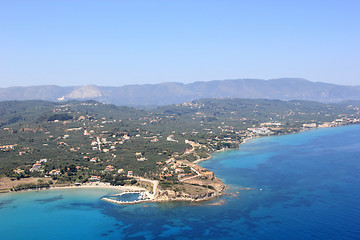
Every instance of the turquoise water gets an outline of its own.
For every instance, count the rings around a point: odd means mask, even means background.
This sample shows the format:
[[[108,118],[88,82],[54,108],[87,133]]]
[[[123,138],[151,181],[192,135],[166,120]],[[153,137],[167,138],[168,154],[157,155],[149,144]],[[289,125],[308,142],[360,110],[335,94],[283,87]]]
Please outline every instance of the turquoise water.
[[[119,201],[126,202],[131,202],[139,200],[139,195],[141,194],[137,193],[128,193],[120,195],[112,196],[107,197],[107,198]]]
[[[228,196],[202,203],[147,203],[135,205],[117,205],[102,201],[101,197],[114,194],[113,190],[86,189],[48,190],[36,192],[25,192],[0,195],[0,239],[170,239],[309,239],[360,239],[360,140],[360,125],[327,129],[320,129],[284,136],[258,138],[245,143],[237,150],[217,154],[211,159],[201,165],[212,170],[231,188]],[[220,201],[223,205],[211,205]]]

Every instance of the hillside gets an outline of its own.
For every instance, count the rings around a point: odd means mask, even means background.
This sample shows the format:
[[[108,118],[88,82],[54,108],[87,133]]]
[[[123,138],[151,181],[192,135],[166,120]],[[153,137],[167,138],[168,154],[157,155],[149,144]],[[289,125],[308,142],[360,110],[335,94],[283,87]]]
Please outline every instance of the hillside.
[[[0,102],[0,177],[5,176],[14,181],[30,177],[43,179],[38,184],[16,185],[12,190],[17,190],[73,183],[79,184],[95,181],[109,182],[114,185],[135,184],[144,184],[143,177],[159,181],[158,199],[172,199],[185,198],[191,200],[205,199],[217,196],[222,193],[226,186],[209,171],[197,165],[197,161],[209,158],[211,153],[221,150],[237,148],[245,139],[261,135],[274,135],[298,132],[304,129],[319,127],[328,127],[360,123],[359,101],[351,101],[329,104],[298,100],[289,101],[258,99],[235,99],[202,99],[175,105],[168,105],[146,110],[101,103],[91,100],[84,101],[50,102],[37,100]]]
[[[289,101],[258,99],[204,99],[182,104],[158,107],[146,111],[128,107],[122,107],[90,101],[70,101],[63,103],[40,101],[14,101],[0,102],[0,143],[2,147],[0,153],[0,175],[10,171],[17,167],[31,164],[43,158],[49,159],[48,168],[58,168],[73,164],[79,164],[87,167],[92,170],[103,170],[107,164],[111,164],[118,169],[130,170],[139,175],[144,176],[150,173],[154,176],[159,170],[156,163],[177,156],[182,159],[193,161],[203,157],[208,157],[211,152],[224,148],[236,148],[245,136],[250,136],[255,133],[251,128],[270,127],[262,131],[266,134],[278,134],[302,130],[307,123],[316,126],[326,123],[337,124],[348,123],[359,116],[359,101],[332,104],[304,101]],[[204,145],[193,154],[184,154],[191,146],[186,140]],[[92,157],[96,159],[95,163],[89,162]],[[140,156],[147,161],[138,161]],[[342,119],[341,122],[333,122],[337,119]],[[138,157],[135,153],[142,153]]]
[[[118,87],[106,87],[90,85],[88,86],[73,86],[69,87],[51,86],[42,86],[20,87],[0,88],[0,101],[17,100],[31,100],[64,101],[74,99],[81,100],[92,99],[101,102],[119,105],[136,106],[146,106],[175,104],[205,98],[222,98],[229,97],[236,98],[294,100],[306,100],[322,102],[338,102],[346,100],[360,100],[360,86],[347,86],[316,82],[312,82],[302,79],[277,79],[269,80],[247,79],[240,79],[238,80],[229,80],[202,82],[196,82],[187,84],[170,82],[158,84],[133,85],[129,85]]]

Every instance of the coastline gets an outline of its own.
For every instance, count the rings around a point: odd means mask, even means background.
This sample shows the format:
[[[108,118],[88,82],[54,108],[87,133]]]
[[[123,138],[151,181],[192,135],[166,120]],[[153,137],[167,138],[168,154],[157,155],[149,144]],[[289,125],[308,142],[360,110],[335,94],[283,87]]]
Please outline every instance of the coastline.
[[[288,239],[297,236],[301,239],[304,220],[308,227],[310,236],[314,227],[308,222],[314,211],[322,210],[317,223],[322,224],[320,231],[325,230],[328,223],[325,218],[330,216],[337,221],[332,221],[334,232],[342,228],[340,215],[346,213],[348,223],[356,229],[354,212],[357,206],[352,196],[357,193],[354,181],[346,182],[346,178],[342,178],[344,185],[339,185],[342,179],[333,179],[331,185],[327,185],[328,178],[324,179],[327,170],[334,169],[342,163],[347,164],[352,151],[358,151],[356,138],[360,132],[360,125],[340,128],[317,129],[296,134],[253,139],[240,146],[240,150],[220,152],[207,162],[201,162],[200,165],[212,171],[230,187],[221,197],[202,201],[151,201],[132,204],[120,204],[100,199],[107,196],[112,199],[129,201],[137,198],[138,194],[126,195],[122,197],[112,197],[118,190],[92,188],[88,189],[69,189],[49,191],[27,192],[1,197],[4,228],[9,240],[20,226],[37,228],[42,237],[39,223],[43,218],[46,228],[53,232],[65,230],[64,236],[82,231],[88,235],[75,236],[79,238],[91,238],[94,232],[99,236],[99,240],[109,238],[136,238],[140,232],[147,236],[177,238],[181,232],[185,239],[187,234],[190,238],[209,239],[210,235],[204,234],[206,229],[218,230],[221,238],[223,229],[233,231],[228,238],[232,239],[244,232],[241,228],[246,230],[247,238],[251,239],[254,235],[253,228],[248,228],[247,222],[250,208],[252,216],[260,216],[261,220],[257,218],[251,219],[258,226],[259,238],[270,236],[262,232],[264,226],[276,232],[283,231],[287,233],[288,221],[281,223],[271,221],[286,219],[294,222],[295,234],[289,232]],[[325,150],[332,150],[338,144],[339,160],[331,167],[327,165],[333,151],[327,151],[326,156],[317,162],[318,156],[311,154]],[[285,171],[291,174],[294,168],[301,178],[306,179],[306,183],[299,181],[290,174],[286,174],[286,186],[277,177]],[[259,160],[260,168],[246,164],[258,154],[264,153]],[[352,163],[346,172],[352,172],[355,180],[356,172],[352,167],[356,167],[356,159],[352,159]],[[289,205],[295,202],[294,197],[306,204],[313,200],[313,205]],[[307,190],[315,186],[322,186],[315,191],[316,195],[309,195]],[[172,235],[161,235],[163,231],[168,234],[168,229],[165,225],[173,226]],[[306,153],[297,157],[295,166],[294,149]],[[353,146],[344,150],[350,154],[341,156],[341,146]],[[342,209],[335,208],[330,212],[327,206],[340,206]],[[54,221],[66,224],[65,228],[54,224]],[[108,237],[101,236],[102,233],[110,233]],[[325,171],[316,175],[320,169]],[[325,199],[326,203],[316,200]],[[260,204],[267,207],[257,208]],[[12,229],[6,229],[11,223]],[[314,167],[312,163],[320,163]],[[336,174],[341,177],[342,172]],[[318,143],[312,148],[314,142]],[[269,151],[275,155],[267,154]],[[23,224],[22,219],[27,219]],[[339,190],[331,192],[327,190]]]
[[[160,198],[158,194],[158,190],[153,180],[146,179],[142,178],[143,181],[148,181],[153,182],[153,192],[152,197],[148,199],[138,200],[127,202],[110,199],[105,197],[101,199],[101,200],[116,204],[125,205],[142,203],[149,202],[170,202],[177,201],[198,202],[210,200],[223,196],[225,192],[218,192],[211,196],[206,196],[198,199],[189,197],[184,197],[178,196],[174,198]],[[122,194],[131,193],[135,192],[148,191],[147,189],[141,187],[135,186],[113,186],[109,183],[99,182],[90,182],[92,183],[87,183],[76,186],[77,185],[72,184],[64,186],[51,186],[47,188],[37,189],[26,189],[20,190],[17,192],[28,191],[50,190],[53,189],[65,189],[88,188],[107,188],[119,190]],[[352,125],[359,125],[357,124],[350,124],[346,125],[324,127],[319,127],[308,129],[302,129],[296,132],[291,132],[277,135],[255,136],[245,137],[242,142],[238,144],[238,148],[226,148],[215,151],[210,154],[209,153],[209,157],[199,159],[191,163],[198,165],[198,163],[211,159],[213,155],[219,152],[223,152],[231,150],[235,150],[239,148],[243,144],[251,139],[269,136],[278,136],[291,134],[300,133],[304,131],[308,131],[317,129],[324,128],[340,127]],[[226,190],[228,186],[224,184]],[[12,191],[6,192],[8,193]]]
[[[113,186],[109,184],[111,183],[105,183],[102,182],[98,183],[87,183],[76,186],[77,185],[71,184],[63,186],[51,186],[47,188],[29,189],[24,189],[16,191],[8,191],[0,192],[0,194],[3,193],[14,193],[28,191],[37,191],[46,190],[65,189],[79,189],[84,188],[89,189],[93,188],[110,189],[114,189],[118,190],[122,192],[135,192],[146,191],[146,189],[141,187],[135,186]]]
[[[93,188],[114,189],[118,190],[122,193],[132,192],[147,191],[147,189],[136,186],[114,186],[109,183],[99,182],[92,182],[90,183],[86,183],[79,185],[70,184],[66,185],[59,186],[53,185],[47,188],[31,189],[24,189],[16,191],[10,191],[10,189],[6,192],[0,192],[1,193],[12,193],[28,191],[52,190],[55,189],[68,189],[89,188]],[[106,198],[102,198],[102,200],[113,203],[118,204],[135,204],[147,202],[165,202],[180,201],[197,202],[210,200],[224,195],[224,193],[218,193],[212,196],[199,199],[188,198],[180,197],[164,199],[165,198],[158,198],[157,188],[151,199],[141,200],[133,202],[124,202]],[[238,148],[234,149],[235,148],[225,148],[209,153],[209,157],[199,159],[191,163],[198,165],[200,162],[212,159],[214,154],[227,151],[234,150],[238,149],[241,145],[247,142],[248,140],[256,138],[263,137],[264,136],[251,136],[243,139],[241,143],[238,144]],[[152,180],[142,179],[143,180],[152,182]],[[225,183],[225,189],[229,188]],[[310,129],[303,129],[306,130],[312,130]]]
[[[101,182],[99,183],[88,183],[82,184],[78,186],[73,185],[67,186],[53,186],[48,189],[67,189],[86,188],[95,188],[114,189],[119,190],[125,192],[139,191],[143,191],[147,189],[141,187],[135,186],[113,186],[109,184],[111,183],[105,183]]]
[[[260,137],[262,136],[252,136],[250,137],[244,138],[241,143],[238,144],[238,148],[234,149],[235,148],[230,148],[217,150],[209,154],[210,156],[206,158],[199,159],[193,162],[195,164],[197,164],[203,161],[205,161],[210,159],[214,156],[212,155],[220,152],[224,152],[227,151],[234,150],[238,149],[241,145],[246,143],[249,140]]]
[[[258,135],[246,137],[243,140],[242,138],[242,142],[238,144],[238,148],[234,149],[235,148],[230,148],[217,150],[209,154],[209,157],[196,160],[197,161],[191,162],[197,165],[199,163],[207,160],[212,159],[213,155],[217,153],[222,152],[239,149],[241,145],[246,143],[248,141],[257,138],[267,137],[276,136],[280,136],[292,134],[296,134],[308,131],[310,131],[318,129],[330,128],[343,127],[356,125],[360,125],[359,123],[354,123],[350,124],[337,125],[321,126],[317,126],[313,128],[306,128],[302,129],[299,131],[295,131],[287,133],[284,133],[276,135]],[[226,185],[225,184],[226,188],[230,188]],[[225,194],[221,194],[220,196],[223,195]]]
[[[121,205],[130,205],[142,203],[152,203],[171,202],[200,202],[212,200],[219,197],[223,196],[224,195],[223,193],[221,194],[216,195],[209,197],[207,197],[199,199],[188,198],[182,197],[178,197],[174,199],[154,199],[138,200],[127,202],[111,199],[110,199],[106,197],[102,198],[101,200],[116,204]]]

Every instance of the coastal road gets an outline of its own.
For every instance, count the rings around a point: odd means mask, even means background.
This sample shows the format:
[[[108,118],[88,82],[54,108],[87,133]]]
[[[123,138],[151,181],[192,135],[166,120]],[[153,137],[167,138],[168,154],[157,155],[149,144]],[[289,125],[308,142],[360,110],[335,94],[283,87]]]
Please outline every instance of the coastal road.
[[[178,181],[183,182],[187,180],[201,176],[201,175],[197,170],[192,167],[191,166],[191,170],[195,172],[197,175],[186,178],[180,180]]]

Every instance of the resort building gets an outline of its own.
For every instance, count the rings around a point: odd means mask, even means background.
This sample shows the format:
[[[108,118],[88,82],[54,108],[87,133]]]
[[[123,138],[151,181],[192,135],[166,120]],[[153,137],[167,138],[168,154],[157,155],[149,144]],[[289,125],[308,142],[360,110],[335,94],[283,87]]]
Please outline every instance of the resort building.
[[[35,163],[31,169],[29,170],[32,171],[41,171],[42,169],[41,170],[42,165],[39,163]]]
[[[93,182],[98,181],[100,181],[101,177],[99,176],[92,176],[88,179]]]

